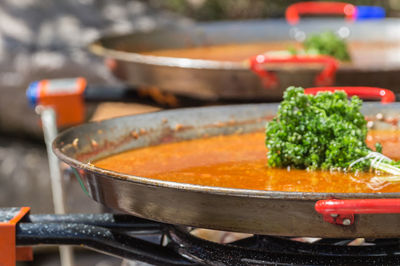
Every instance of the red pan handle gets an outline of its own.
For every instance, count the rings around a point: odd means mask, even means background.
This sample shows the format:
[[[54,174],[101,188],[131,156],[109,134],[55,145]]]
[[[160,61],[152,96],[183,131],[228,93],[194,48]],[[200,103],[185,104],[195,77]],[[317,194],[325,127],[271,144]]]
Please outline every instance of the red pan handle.
[[[250,66],[251,70],[257,74],[261,79],[265,88],[272,88],[278,86],[278,80],[276,75],[263,68],[261,64],[276,63],[306,64],[313,63],[317,63],[325,65],[324,69],[317,76],[314,83],[318,86],[328,86],[332,84],[334,80],[338,64],[336,59],[330,56],[321,55],[317,56],[300,56],[296,55],[284,57],[269,56],[266,54],[261,54],[250,58]]]
[[[315,210],[322,214],[368,214],[391,213],[400,213],[400,199],[350,199],[346,200],[338,199],[331,199],[327,200],[319,200],[315,205]]]
[[[314,95],[322,91],[328,91],[333,92],[338,90],[342,90],[344,91],[350,96],[356,95],[363,99],[381,99],[381,104],[391,103],[395,101],[395,94],[390,90],[381,88],[371,87],[316,87],[314,88],[308,88],[304,90],[305,94],[310,94]]]
[[[340,2],[321,2],[311,1],[309,2],[301,2],[290,5],[286,10],[286,19],[289,24],[294,25],[298,23],[300,19],[300,15],[309,14],[343,14],[347,20],[354,20],[356,16],[356,7],[352,4]]]
[[[354,214],[377,214],[388,213],[386,214],[400,213],[400,199],[351,199],[347,200],[335,199],[331,199],[327,200],[320,200],[316,202],[315,206],[315,210],[323,215],[325,221],[335,224],[346,225],[350,225],[354,223]]]

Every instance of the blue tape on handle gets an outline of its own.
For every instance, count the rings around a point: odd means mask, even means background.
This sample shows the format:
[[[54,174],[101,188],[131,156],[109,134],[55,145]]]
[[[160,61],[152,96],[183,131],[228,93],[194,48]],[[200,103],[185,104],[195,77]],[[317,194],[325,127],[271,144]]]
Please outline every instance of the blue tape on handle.
[[[364,20],[377,19],[381,19],[385,18],[386,14],[385,9],[381,7],[377,6],[357,6],[356,9],[356,20]]]
[[[26,91],[26,96],[31,107],[34,108],[35,108],[38,102],[39,94],[39,81],[35,81],[35,82],[30,83]]]

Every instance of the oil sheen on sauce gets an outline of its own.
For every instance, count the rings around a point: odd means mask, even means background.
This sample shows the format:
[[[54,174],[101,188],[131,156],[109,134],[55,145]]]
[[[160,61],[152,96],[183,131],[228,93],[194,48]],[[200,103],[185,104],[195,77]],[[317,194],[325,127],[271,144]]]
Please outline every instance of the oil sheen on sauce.
[[[132,150],[98,160],[94,165],[98,167],[122,173],[169,181],[209,186],[278,191],[356,193],[369,192],[400,192],[400,182],[383,182],[373,173],[332,173],[328,171],[311,171],[291,169],[281,169],[271,168],[267,166],[266,150],[264,142],[265,136],[263,132],[251,133],[212,137],[194,140],[163,144],[156,146]],[[367,140],[368,145],[372,147],[378,140],[383,146],[383,153],[394,159],[400,159],[400,131],[370,131]]]

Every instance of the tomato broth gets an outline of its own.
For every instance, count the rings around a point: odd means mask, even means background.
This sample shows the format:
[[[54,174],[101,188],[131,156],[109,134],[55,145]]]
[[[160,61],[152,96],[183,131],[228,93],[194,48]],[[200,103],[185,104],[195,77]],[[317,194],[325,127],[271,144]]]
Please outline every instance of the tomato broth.
[[[392,182],[382,181],[376,173],[367,172],[359,173],[350,173],[323,171],[311,171],[295,169],[280,169],[267,167],[267,162],[264,132],[251,133],[212,137],[165,144],[132,150],[95,161],[94,165],[101,168],[132,175],[169,181],[209,186],[276,191],[320,192],[341,193],[394,192],[400,192],[400,182]],[[371,148],[378,140],[383,146],[383,153],[394,159],[400,159],[400,131],[389,130],[383,131],[373,130],[368,133],[367,142]]]

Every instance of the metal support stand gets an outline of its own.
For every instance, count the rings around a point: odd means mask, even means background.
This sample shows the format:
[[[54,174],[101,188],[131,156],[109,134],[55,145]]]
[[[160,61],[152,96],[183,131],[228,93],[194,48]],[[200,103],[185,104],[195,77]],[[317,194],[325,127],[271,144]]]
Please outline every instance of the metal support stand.
[[[60,167],[60,163],[58,159],[55,155],[52,150],[52,143],[57,135],[57,125],[56,114],[53,108],[46,107],[42,106],[37,106],[36,111],[41,117],[42,126],[44,134],[44,138],[46,146],[49,163],[53,201],[55,213],[58,214],[66,214],[65,203],[65,197],[63,187],[62,173]],[[60,258],[62,266],[74,266],[73,252],[73,248],[69,246],[60,246]]]

